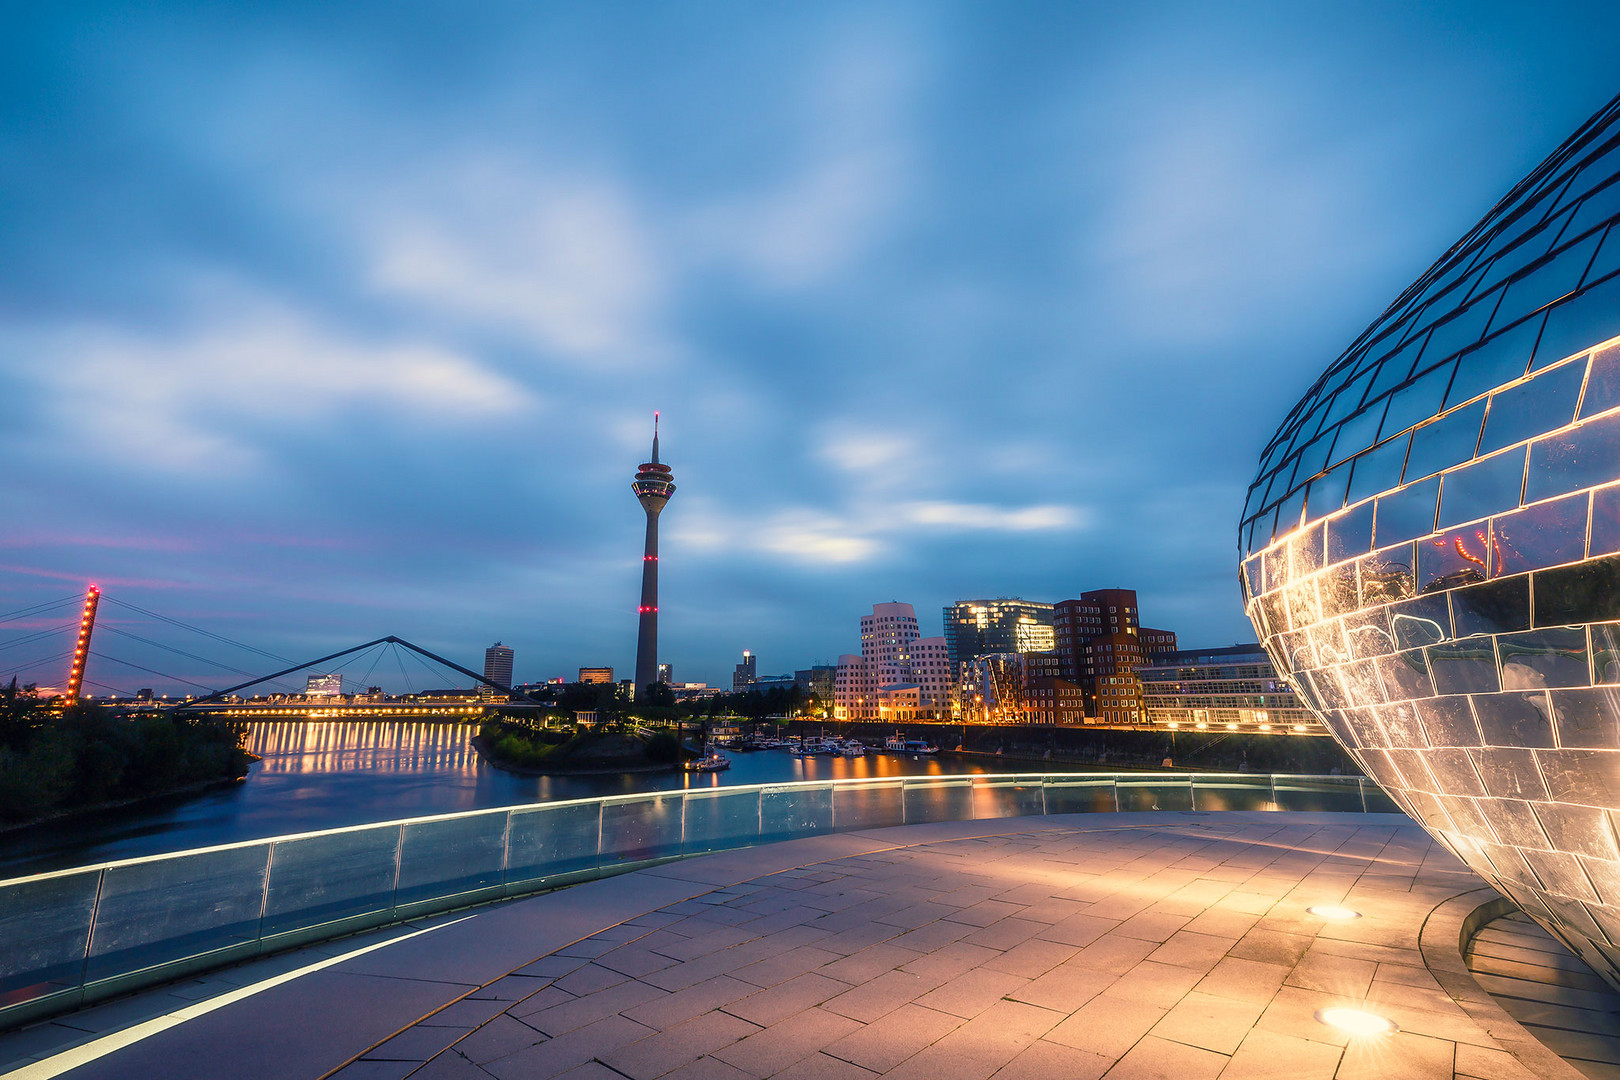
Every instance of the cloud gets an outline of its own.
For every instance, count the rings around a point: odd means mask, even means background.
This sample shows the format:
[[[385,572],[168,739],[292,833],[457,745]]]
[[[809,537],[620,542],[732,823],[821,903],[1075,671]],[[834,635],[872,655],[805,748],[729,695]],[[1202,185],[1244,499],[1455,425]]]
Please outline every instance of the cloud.
[[[726,518],[713,506],[700,506],[682,518],[674,533],[680,542],[696,550],[734,554],[739,550],[763,551],[799,564],[833,567],[872,562],[909,544],[948,534],[982,532],[1014,534],[1079,530],[1087,526],[1090,516],[1078,508],[1051,504],[1014,506],[936,501],[866,504],[862,508],[841,512],[802,507],[782,508],[750,521],[746,516]]]
[[[489,158],[446,175],[433,175],[392,192],[366,229],[371,250],[370,282],[374,288],[518,334],[555,358],[624,364],[644,362],[664,350],[654,343],[654,328],[662,287],[653,246],[628,195],[616,181],[606,176],[572,179],[553,176],[539,163]]]
[[[478,361],[440,345],[420,341],[372,342],[321,329],[308,318],[266,304],[214,315],[206,325],[165,334],[101,327],[33,331],[15,345],[35,358],[25,374],[44,394],[45,409],[58,425],[75,433],[76,445],[107,462],[184,473],[231,475],[260,466],[266,449],[247,427],[267,429],[264,443],[273,446],[280,434],[362,410],[364,415],[463,420],[503,416],[539,406],[534,393]]]

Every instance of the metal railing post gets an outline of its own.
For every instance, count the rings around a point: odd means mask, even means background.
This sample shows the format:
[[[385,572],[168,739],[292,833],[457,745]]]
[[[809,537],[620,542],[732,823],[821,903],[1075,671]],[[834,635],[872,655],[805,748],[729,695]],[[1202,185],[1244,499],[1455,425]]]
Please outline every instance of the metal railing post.
[[[1197,812],[1197,801],[1196,794],[1197,792],[1194,775],[1189,775],[1188,779],[1190,807],[1192,811]]]

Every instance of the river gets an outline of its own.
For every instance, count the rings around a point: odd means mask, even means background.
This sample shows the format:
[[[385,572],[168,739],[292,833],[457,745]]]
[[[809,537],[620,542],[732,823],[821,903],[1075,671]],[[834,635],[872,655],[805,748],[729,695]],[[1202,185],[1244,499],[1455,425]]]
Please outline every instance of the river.
[[[188,797],[156,800],[104,813],[80,815],[0,834],[0,878],[78,865],[371,822],[510,805],[664,789],[825,779],[990,772],[991,766],[957,758],[872,754],[856,759],[820,756],[801,760],[783,751],[731,752],[732,769],[712,774],[649,773],[578,776],[520,776],[489,766],[470,744],[476,728],[455,723],[313,722],[248,724],[247,748],[260,757],[245,781]]]

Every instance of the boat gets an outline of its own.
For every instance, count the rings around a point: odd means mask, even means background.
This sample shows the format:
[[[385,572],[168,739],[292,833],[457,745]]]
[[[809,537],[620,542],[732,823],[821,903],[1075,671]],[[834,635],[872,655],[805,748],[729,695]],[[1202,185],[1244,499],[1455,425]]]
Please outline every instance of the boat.
[[[727,769],[732,765],[729,757],[715,749],[711,749],[701,757],[682,762],[683,769],[688,772],[715,772]]]
[[[841,755],[847,758],[856,758],[863,757],[867,751],[864,745],[852,738],[844,741],[840,748]]]
[[[885,752],[913,754],[935,754],[939,752],[939,747],[932,745],[921,739],[908,739],[897,733],[885,739],[884,748]]]

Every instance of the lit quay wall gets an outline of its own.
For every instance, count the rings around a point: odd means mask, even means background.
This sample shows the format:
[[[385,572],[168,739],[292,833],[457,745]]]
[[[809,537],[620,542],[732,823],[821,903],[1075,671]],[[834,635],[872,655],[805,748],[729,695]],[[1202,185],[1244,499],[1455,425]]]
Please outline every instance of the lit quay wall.
[[[1618,97],[1525,179],[1366,330],[1296,405],[1263,453],[1240,527],[1241,581],[1247,612],[1279,671],[1372,778],[1467,864],[1620,987],[1620,855],[1614,814],[1620,807],[1620,484],[1620,122]]]

